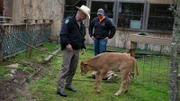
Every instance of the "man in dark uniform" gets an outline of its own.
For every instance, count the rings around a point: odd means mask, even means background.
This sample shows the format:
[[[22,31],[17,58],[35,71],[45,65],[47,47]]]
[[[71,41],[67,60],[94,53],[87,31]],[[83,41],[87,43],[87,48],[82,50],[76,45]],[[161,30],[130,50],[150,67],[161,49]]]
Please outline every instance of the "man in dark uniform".
[[[59,94],[61,96],[65,97],[68,95],[64,92],[64,88],[73,92],[76,92],[77,90],[73,88],[72,87],[72,79],[75,74],[77,68],[79,57],[79,50],[82,49],[82,54],[84,54],[86,48],[85,47],[85,42],[84,44],[85,39],[85,35],[86,33],[84,24],[81,22],[85,19],[87,15],[90,20],[90,14],[89,16],[90,10],[87,6],[83,5],[80,7],[75,7],[78,9],[77,13],[73,16],[67,17],[63,22],[63,23],[60,34],[60,39],[61,49],[63,50],[62,59],[62,66],[59,75],[58,81],[57,94]]]

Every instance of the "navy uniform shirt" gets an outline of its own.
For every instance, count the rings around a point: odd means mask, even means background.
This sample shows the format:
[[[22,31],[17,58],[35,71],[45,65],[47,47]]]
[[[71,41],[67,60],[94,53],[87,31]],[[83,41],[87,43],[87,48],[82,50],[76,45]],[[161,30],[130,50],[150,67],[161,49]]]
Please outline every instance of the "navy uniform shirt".
[[[60,33],[60,40],[61,48],[62,50],[66,48],[66,45],[71,44],[71,45],[74,50],[83,49],[81,48],[86,48],[85,45],[84,40],[85,42],[85,36],[86,32],[85,31],[85,27],[83,23],[81,22],[79,26],[76,20],[75,16],[69,16],[71,17],[66,17],[68,18],[64,19],[62,27]]]

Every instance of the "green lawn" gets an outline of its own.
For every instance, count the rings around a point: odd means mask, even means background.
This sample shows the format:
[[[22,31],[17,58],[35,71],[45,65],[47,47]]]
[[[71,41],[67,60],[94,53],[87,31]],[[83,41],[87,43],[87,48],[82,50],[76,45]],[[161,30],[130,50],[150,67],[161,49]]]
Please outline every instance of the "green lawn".
[[[168,75],[168,58],[164,57],[150,56],[148,56],[144,58],[140,58],[138,59],[139,67],[139,71],[140,75],[133,80],[131,88],[129,92],[125,94],[124,93],[117,97],[113,94],[119,89],[120,83],[120,79],[114,82],[102,82],[101,85],[101,92],[98,96],[93,88],[94,84],[94,79],[91,79],[81,75],[79,67],[78,68],[76,72],[75,76],[73,80],[73,88],[77,88],[78,92],[72,92],[65,90],[65,91],[68,95],[69,96],[65,98],[60,96],[56,94],[57,80],[61,66],[61,54],[58,54],[58,56],[56,56],[48,63],[43,65],[45,69],[39,79],[31,79],[30,84],[30,89],[32,93],[33,98],[37,100],[38,101],[169,101]],[[26,59],[26,53],[24,52],[13,58],[9,59],[10,60],[15,62],[21,60],[36,62],[43,62],[43,59],[48,56],[48,54],[34,50],[33,55],[31,59]],[[89,59],[89,58],[93,57],[93,54],[92,45],[88,45],[86,53],[84,55],[80,55],[80,58],[79,63],[83,60]],[[48,48],[49,52],[52,52],[59,48],[59,45],[54,45],[50,43],[47,43],[42,46],[38,48]],[[117,48],[107,48],[110,50],[122,51],[121,49]],[[0,77],[3,78],[3,73],[4,69],[1,69],[1,73]],[[22,97],[18,99],[19,101],[23,101],[26,97]],[[4,68],[3,67],[3,64],[1,64],[0,67]],[[119,77],[119,73],[117,72],[117,73]]]

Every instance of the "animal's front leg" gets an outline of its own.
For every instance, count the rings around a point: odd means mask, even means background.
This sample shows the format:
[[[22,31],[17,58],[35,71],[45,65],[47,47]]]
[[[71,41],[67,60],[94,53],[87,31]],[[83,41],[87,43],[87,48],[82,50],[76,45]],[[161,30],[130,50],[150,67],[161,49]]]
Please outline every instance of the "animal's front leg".
[[[98,94],[99,92],[100,94],[100,84],[102,80],[103,76],[100,74],[97,79],[97,86],[96,84],[97,88],[96,90]]]
[[[94,89],[98,90],[97,89],[97,84],[98,80],[99,72],[96,72],[95,77]]]

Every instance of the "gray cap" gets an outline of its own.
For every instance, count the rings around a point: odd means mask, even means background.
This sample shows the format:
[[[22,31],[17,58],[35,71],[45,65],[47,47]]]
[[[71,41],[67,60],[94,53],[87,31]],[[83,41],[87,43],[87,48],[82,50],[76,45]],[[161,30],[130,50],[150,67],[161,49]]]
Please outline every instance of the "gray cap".
[[[97,14],[101,14],[104,15],[104,11],[101,7],[100,10],[99,8]]]

